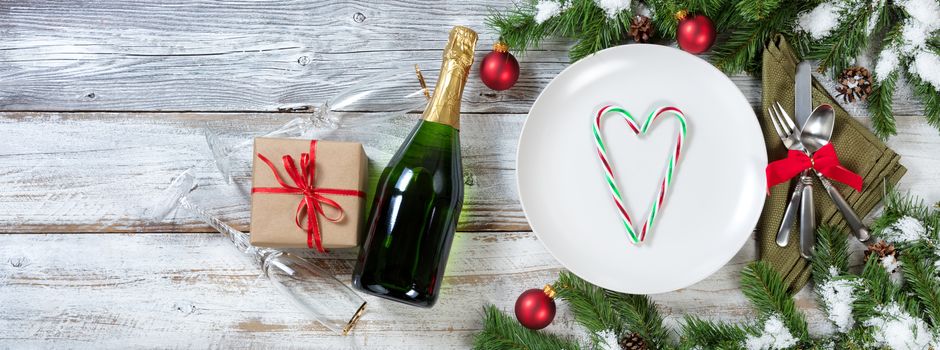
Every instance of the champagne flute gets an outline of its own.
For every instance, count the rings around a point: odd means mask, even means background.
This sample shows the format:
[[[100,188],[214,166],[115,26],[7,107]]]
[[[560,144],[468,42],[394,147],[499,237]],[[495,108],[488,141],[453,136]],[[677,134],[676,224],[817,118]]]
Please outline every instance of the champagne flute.
[[[301,310],[335,333],[347,335],[351,332],[366,309],[366,302],[331,273],[295,255],[274,249],[251,246],[248,234],[232,227],[193,203],[187,195],[196,187],[193,169],[188,169],[175,179],[160,198],[162,202],[152,208],[148,216],[154,220],[163,220],[178,206],[188,209],[231,240],[238,250],[242,251],[258,263],[266,277],[282,295],[293,302]]]
[[[360,132],[370,132],[369,127],[381,124],[410,112],[422,109],[430,97],[425,84],[423,75],[415,64],[414,71],[396,71],[376,75],[352,85],[327,101],[316,107],[311,111],[289,121],[278,129],[262,135],[261,137],[304,138],[319,138],[333,134],[336,130],[354,130]],[[235,155],[250,148],[253,143],[252,137],[228,148],[214,129],[206,127],[206,140],[217,168],[229,185],[233,182],[233,169],[238,168],[232,164],[236,159]],[[378,111],[381,113],[368,113]]]

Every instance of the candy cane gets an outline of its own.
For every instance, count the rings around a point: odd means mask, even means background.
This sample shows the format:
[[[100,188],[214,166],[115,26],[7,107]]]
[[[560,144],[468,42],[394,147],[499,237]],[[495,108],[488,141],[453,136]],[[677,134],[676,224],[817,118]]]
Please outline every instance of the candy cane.
[[[603,166],[604,175],[622,222],[632,243],[636,244],[644,241],[648,232],[652,231],[656,217],[663,205],[666,194],[672,182],[674,172],[681,154],[681,149],[687,134],[687,124],[684,114],[678,109],[674,107],[662,107],[655,110],[649,115],[644,124],[639,125],[631,114],[621,107],[608,105],[601,108],[594,119],[593,132],[598,156]],[[602,117],[608,114],[615,113],[621,115],[636,135],[645,135],[654,121],[667,112],[671,112],[679,122],[679,131],[674,150],[670,155],[663,178],[660,184],[656,199],[651,206],[648,216],[638,236],[631,219],[623,203],[623,198],[607,155],[606,147],[601,134],[601,125]]]

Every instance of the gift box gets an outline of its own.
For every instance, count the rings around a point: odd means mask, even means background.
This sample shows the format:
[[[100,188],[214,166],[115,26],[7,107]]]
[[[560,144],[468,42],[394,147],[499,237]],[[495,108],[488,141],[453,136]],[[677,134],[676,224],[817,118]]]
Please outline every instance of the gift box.
[[[352,248],[359,245],[363,223],[365,195],[364,191],[367,184],[367,160],[362,145],[357,143],[275,138],[256,138],[254,144],[252,175],[250,239],[254,246],[277,248],[309,248],[321,251],[332,248]]]

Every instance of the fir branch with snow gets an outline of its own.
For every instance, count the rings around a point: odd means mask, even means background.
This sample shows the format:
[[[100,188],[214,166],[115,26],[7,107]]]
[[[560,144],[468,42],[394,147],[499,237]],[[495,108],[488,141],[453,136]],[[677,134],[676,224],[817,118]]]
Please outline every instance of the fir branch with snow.
[[[938,32],[940,28],[940,4],[935,0],[901,0],[892,2],[875,2],[881,9],[880,26],[884,27],[885,44],[879,55],[875,69],[875,82],[869,106],[876,134],[885,139],[897,133],[889,100],[898,75],[894,72],[903,71],[914,88],[915,94],[925,105],[925,116],[929,124],[940,129],[940,89],[940,46],[929,43],[938,41]]]
[[[541,24],[550,19],[556,16],[566,8],[560,2],[552,0],[542,0],[535,4],[536,11],[533,18],[536,24]]]
[[[933,247],[940,245],[938,227],[940,227],[940,216],[923,201],[907,194],[903,194],[893,190],[887,192],[884,201],[884,209],[881,215],[873,221],[870,227],[874,235],[886,241],[904,246],[920,241],[928,242]]]
[[[719,34],[709,57],[714,65],[728,74],[743,72],[758,74],[764,47],[776,34],[781,34],[795,47],[802,59],[818,61],[820,72],[828,71],[835,78],[848,67],[858,65],[859,56],[869,51],[878,53],[874,69],[874,79],[867,101],[874,132],[884,140],[897,133],[892,104],[899,77],[903,76],[914,89],[914,96],[923,103],[925,116],[929,124],[940,130],[940,9],[938,0],[906,0],[796,1],[766,0],[696,0],[692,1],[660,0],[637,1],[627,0],[523,0],[505,12],[494,11],[487,19],[487,25],[496,30],[513,51],[520,53],[537,46],[545,38],[558,37],[575,41],[568,52],[572,62],[606,48],[630,42],[629,30],[634,13],[648,15],[655,29],[651,42],[670,43],[674,40],[679,22],[677,13],[704,14],[712,19]]]
[[[897,70],[900,62],[899,56],[895,48],[886,48],[881,51],[875,64],[875,77],[879,79],[884,79]]]
[[[888,274],[892,283],[899,285],[903,282],[903,276],[901,270],[902,262],[898,260],[892,255],[889,255],[879,259],[882,266]]]
[[[854,318],[852,312],[852,306],[856,298],[854,294],[858,285],[856,280],[849,278],[839,278],[834,274],[832,278],[823,284],[817,287],[817,294],[828,318],[835,327],[836,331],[842,333],[848,332],[854,325]]]
[[[599,340],[595,348],[599,350],[620,350],[619,337],[614,330],[609,329],[601,332],[596,335]]]
[[[508,11],[494,13],[487,17],[487,25],[499,32],[502,40],[515,52],[522,53],[531,48],[537,47],[545,37],[558,37],[572,39],[577,42],[569,49],[569,57],[574,61],[605,48],[621,44],[627,40],[633,15],[630,1],[618,0],[528,0],[517,4]]]
[[[818,229],[817,237],[816,254],[812,260],[813,278],[816,285],[815,290],[816,295],[827,317],[839,333],[846,333],[851,330],[854,325],[854,319],[852,311],[852,306],[856,299],[855,294],[860,284],[856,277],[844,276],[848,271],[848,246],[846,237],[843,233],[829,226],[823,226]]]
[[[884,230],[882,235],[885,240],[895,243],[908,243],[926,238],[927,229],[921,221],[913,217],[907,215],[900,218]]]
[[[584,349],[618,349],[625,344],[637,344],[654,349],[938,349],[940,345],[940,269],[936,262],[940,259],[940,212],[914,197],[891,191],[886,194],[884,211],[871,225],[875,237],[896,239],[897,247],[881,242],[869,246],[870,252],[860,272],[849,265],[848,234],[830,227],[821,227],[817,232],[818,239],[812,268],[817,300],[835,329],[835,334],[809,334],[806,319],[778,273],[763,261],[749,263],[741,272],[741,290],[756,311],[758,323],[748,321],[737,323],[713,321],[699,315],[686,315],[679,323],[678,335],[667,327],[657,305],[648,296],[617,293],[591,284],[568,272],[562,272],[554,285],[558,297],[574,315],[575,322],[590,334]],[[582,345],[576,340],[543,331],[534,331],[524,328],[509,316],[492,306],[484,308],[484,327],[475,339],[474,349],[581,349]]]
[[[895,302],[887,305],[880,306],[875,310],[879,315],[865,321],[864,325],[872,328],[874,340],[878,346],[885,346],[895,350],[917,350],[928,349],[937,344],[934,333],[923,320],[911,315]]]
[[[744,348],[751,350],[771,350],[786,349],[795,346],[798,341],[784,324],[779,315],[773,314],[765,321],[761,334],[751,335],[746,338],[744,342]]]
[[[631,0],[594,0],[597,6],[604,10],[608,18],[612,19],[616,18],[618,14],[625,10],[631,9]]]
[[[839,23],[840,13],[843,9],[844,2],[825,2],[820,4],[812,10],[799,15],[796,26],[798,30],[808,33],[812,39],[819,40],[827,36],[836,28]]]
[[[933,86],[936,91],[940,92],[940,56],[935,52],[924,50],[920,50],[914,54],[909,70],[911,74],[917,75],[922,80]]]

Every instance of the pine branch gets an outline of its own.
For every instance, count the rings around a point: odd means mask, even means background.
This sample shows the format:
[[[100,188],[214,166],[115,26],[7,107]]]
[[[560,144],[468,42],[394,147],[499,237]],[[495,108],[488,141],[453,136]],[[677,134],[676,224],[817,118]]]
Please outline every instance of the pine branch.
[[[696,316],[686,316],[682,324],[681,332],[682,336],[681,343],[684,348],[725,349],[742,349],[745,340],[748,334],[752,334],[758,332],[755,327],[746,325],[740,326],[722,322],[714,322],[703,319]]]
[[[713,15],[709,15],[715,25],[717,31],[720,35],[730,30],[736,30],[742,23],[747,21],[735,10],[736,3],[732,1],[726,1],[717,9]]]
[[[735,6],[736,9],[744,19],[755,21],[762,20],[770,15],[779,5],[779,0],[738,0]]]
[[[531,48],[538,46],[542,39],[554,36],[578,40],[569,51],[569,56],[573,62],[603,49],[622,44],[626,39],[633,16],[632,11],[628,9],[620,12],[612,18],[592,0],[572,0],[567,3],[568,8],[542,23],[536,23],[534,16],[536,12],[534,1],[527,1],[504,13],[493,12],[486,19],[487,25],[498,30],[502,39],[514,51],[520,54]]]
[[[597,334],[606,330],[612,330],[617,336],[624,333],[624,325],[614,306],[608,298],[605,290],[589,283],[569,272],[565,271],[560,273],[557,281],[553,284],[557,297],[567,303],[569,308],[574,314],[575,320],[592,334],[593,341],[598,341]]]
[[[761,261],[755,261],[747,266],[742,272],[741,282],[744,295],[750,300],[762,315],[767,316],[774,314],[779,314],[783,321],[795,336],[802,340],[809,340],[809,335],[807,329],[807,325],[804,315],[796,309],[795,303],[792,297],[787,291],[788,287],[778,273],[768,263]]]
[[[813,270],[812,275],[816,285],[821,285],[830,279],[830,268],[835,268],[841,274],[848,272],[848,243],[846,235],[830,226],[822,226],[817,231],[817,241],[815,250],[815,254],[812,261],[812,266]]]
[[[924,256],[910,255],[906,254],[901,256],[905,267],[902,270],[909,287],[915,294],[921,306],[928,317],[928,321],[935,327],[940,326],[940,280],[936,279],[937,274],[937,270],[932,263],[927,261]],[[911,313],[918,316],[921,313]]]
[[[569,58],[573,62],[604,49],[623,43],[627,37],[633,16],[631,11],[622,11],[613,18],[607,18],[607,14],[592,1],[582,1],[573,3],[573,8],[567,11],[576,14],[581,14],[579,20],[582,24],[582,31],[577,35],[578,41],[569,51]],[[602,18],[607,20],[596,20]]]
[[[872,33],[885,33],[885,40],[881,40],[883,44],[886,45],[890,44],[892,37],[900,38],[900,24],[906,15],[903,10],[893,4],[887,4],[878,9],[877,13],[873,13],[876,18],[875,26],[872,31]],[[879,50],[881,48],[875,47]]]
[[[928,123],[940,131],[940,88],[936,87],[925,81],[915,74],[911,74],[909,70],[907,70],[906,78],[913,88],[915,96],[919,98],[924,105],[924,109],[925,117]],[[940,54],[940,50],[936,53]]]
[[[868,39],[867,27],[872,13],[871,8],[864,3],[857,6],[851,6],[844,9],[839,14],[842,19],[836,29],[827,36],[812,45],[805,58],[819,61],[818,71],[822,72],[829,68],[833,75],[841,73],[846,68],[854,63],[857,56],[867,47]]]
[[[873,128],[876,135],[883,140],[884,140],[897,133],[895,119],[893,113],[893,100],[896,82],[898,76],[898,72],[893,72],[873,85],[871,94],[868,99],[868,107]]]
[[[899,302],[901,297],[900,288],[891,281],[889,274],[881,264],[877,254],[873,254],[868,257],[860,276],[860,280],[864,292],[856,294],[856,300],[853,304],[853,314],[859,320],[865,320],[879,315],[876,311],[877,306],[886,305],[891,302]]]
[[[685,0],[679,5],[684,9],[690,13],[694,14],[699,13],[704,14],[711,17],[717,13],[726,3],[730,3],[730,0]],[[766,1],[779,1],[777,0],[763,0]]]
[[[645,295],[639,295],[625,294],[608,291],[608,297],[616,311],[620,314],[622,320],[627,331],[637,333],[649,344],[654,344],[653,348],[662,349],[670,349],[675,348],[670,340],[670,331],[665,327],[662,316],[660,314],[655,303]]]
[[[940,34],[936,34],[934,35],[928,39],[927,44],[928,49],[932,50],[935,52],[940,52]]]
[[[855,327],[846,334],[845,338],[835,348],[849,350],[869,350],[874,342],[874,339],[870,327]]]
[[[570,350],[581,349],[575,341],[546,333],[530,330],[520,325],[517,321],[498,310],[495,306],[489,305],[484,308],[484,329],[475,337],[473,349],[480,350],[505,350],[509,349],[526,350],[553,349],[563,349]]]
[[[899,70],[903,67],[896,67],[893,71],[882,77],[878,75],[876,69],[871,92],[867,99],[870,116],[875,134],[883,140],[887,140],[890,136],[896,135],[896,122],[893,113],[893,99],[896,88],[896,84],[900,74]],[[903,42],[900,18],[905,14],[895,6],[886,6],[881,7],[876,24],[876,33],[881,33],[880,28],[887,30],[882,40],[881,51],[895,47]]]
[[[764,46],[776,33],[790,34],[790,29],[798,13],[807,6],[804,2],[787,1],[782,4],[774,11],[774,15],[763,20],[754,22],[746,21],[741,22],[726,40],[715,45],[712,58],[713,64],[728,74],[743,72],[756,73],[760,64],[760,60]]]
[[[895,223],[901,218],[905,216],[909,216],[921,221],[928,230],[925,236],[932,237],[936,237],[940,228],[940,215],[936,215],[926,203],[921,199],[907,194],[903,194],[891,189],[886,189],[887,194],[884,200],[884,209],[881,215],[873,221],[870,227],[873,235],[884,240],[884,231]]]
[[[675,16],[678,11],[682,9],[680,6],[673,1],[652,1],[646,3],[651,7],[653,24],[655,25],[656,31],[661,37],[668,38],[675,38],[678,21]]]
[[[936,240],[937,234],[940,229],[940,214],[932,209],[921,199],[891,190],[885,199],[885,207],[882,215],[875,220],[872,225],[872,232],[883,239],[885,230],[903,217],[908,216],[921,221],[927,231],[924,235],[925,239],[918,240],[913,242],[895,243],[899,249],[899,255],[903,263],[902,271],[905,278],[905,283],[902,288],[895,288],[886,291],[880,288],[873,289],[882,302],[886,299],[885,294],[890,294],[913,315],[926,315],[926,319],[935,327],[940,327],[940,282],[937,278],[937,267],[931,263],[937,258],[935,254],[938,242]]]
[[[496,29],[500,34],[501,39],[514,51],[521,54],[533,47],[537,47],[543,38],[552,34],[549,27],[545,23],[541,24],[536,23],[533,17],[535,10],[533,4],[527,3],[518,5],[504,13],[493,11],[487,16],[486,21],[487,26]]]

